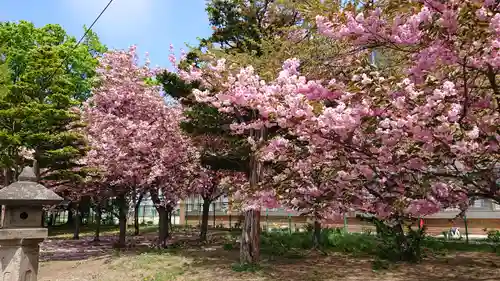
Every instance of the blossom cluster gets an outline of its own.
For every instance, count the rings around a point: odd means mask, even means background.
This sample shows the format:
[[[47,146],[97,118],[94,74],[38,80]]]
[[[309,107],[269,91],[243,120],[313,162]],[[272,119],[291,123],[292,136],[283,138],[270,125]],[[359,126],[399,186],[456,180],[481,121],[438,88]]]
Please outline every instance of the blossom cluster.
[[[100,85],[93,92],[92,97],[85,106],[84,113],[91,149],[88,154],[87,165],[98,168],[104,175],[108,183],[123,188],[153,188],[163,196],[162,204],[175,205],[180,197],[190,191],[191,185],[197,166],[198,152],[178,126],[182,118],[182,108],[176,105],[167,105],[160,93],[160,87],[151,82],[158,70],[149,68],[149,64],[139,65],[135,46],[132,46],[128,51],[113,51],[105,54],[100,62]]]
[[[332,214],[353,210],[371,213],[381,217],[413,217],[435,213],[442,208],[453,206],[467,207],[470,196],[487,195],[496,200],[500,197],[497,186],[499,171],[498,160],[500,139],[498,126],[500,122],[498,77],[500,65],[499,47],[500,21],[499,8],[495,1],[485,0],[447,1],[423,0],[411,7],[410,12],[395,16],[378,7],[354,15],[349,12],[332,20],[322,16],[317,16],[317,25],[321,34],[344,42],[354,50],[360,50],[356,57],[363,56],[368,46],[380,46],[379,50],[398,55],[402,69],[397,74],[362,60],[355,60],[359,68],[347,77],[333,77],[328,81],[311,81],[298,73],[299,61],[295,59],[285,61],[281,72],[274,81],[263,81],[251,66],[236,71],[222,59],[201,68],[194,67],[180,75],[187,81],[200,81],[204,89],[193,91],[197,101],[209,104],[236,118],[231,128],[235,134],[248,135],[248,140],[263,161],[281,165],[279,171],[268,173],[273,184],[262,184],[262,189],[257,192],[301,211],[327,217]],[[277,127],[286,130],[286,135],[281,134],[271,139],[257,138],[250,132]]]

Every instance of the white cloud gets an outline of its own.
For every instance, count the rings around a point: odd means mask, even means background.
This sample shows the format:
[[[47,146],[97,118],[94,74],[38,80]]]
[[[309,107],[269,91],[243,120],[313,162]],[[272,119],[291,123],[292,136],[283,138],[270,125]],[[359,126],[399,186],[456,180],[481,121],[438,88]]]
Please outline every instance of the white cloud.
[[[146,26],[151,23],[152,15],[154,11],[154,0],[114,0],[96,24],[96,29],[106,32],[121,33],[133,32]],[[102,10],[108,4],[109,0],[61,0],[62,4],[66,6],[66,7],[75,19],[89,26]]]

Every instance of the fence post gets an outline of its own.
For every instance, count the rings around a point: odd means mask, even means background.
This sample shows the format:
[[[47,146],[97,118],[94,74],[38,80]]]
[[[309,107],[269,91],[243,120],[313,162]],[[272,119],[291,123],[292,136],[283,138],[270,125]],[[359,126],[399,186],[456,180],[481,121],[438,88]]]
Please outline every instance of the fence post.
[[[291,224],[291,215],[289,212],[288,216],[289,230],[290,235],[292,233]]]
[[[202,203],[199,203],[199,210],[198,208],[199,214],[199,225],[201,228],[202,213]]]
[[[216,206],[216,202],[213,202],[213,227],[216,228],[216,212],[215,208]]]
[[[143,208],[142,215],[142,222],[144,225],[145,221],[145,215],[146,205],[145,205],[141,207]]]
[[[466,239],[466,243],[469,244],[469,240],[468,227],[467,217],[468,216],[464,215],[464,219],[465,231]]]
[[[188,216],[187,212],[188,214],[188,209],[189,203],[187,203],[187,200],[185,204],[184,202],[181,204],[184,204],[184,218],[186,228],[188,225],[188,221],[187,220]]]
[[[347,217],[346,213],[343,214],[344,224],[344,232],[346,232],[347,234],[348,230],[348,224]]]
[[[269,232],[268,220],[269,212],[268,208],[266,208],[266,232]]]

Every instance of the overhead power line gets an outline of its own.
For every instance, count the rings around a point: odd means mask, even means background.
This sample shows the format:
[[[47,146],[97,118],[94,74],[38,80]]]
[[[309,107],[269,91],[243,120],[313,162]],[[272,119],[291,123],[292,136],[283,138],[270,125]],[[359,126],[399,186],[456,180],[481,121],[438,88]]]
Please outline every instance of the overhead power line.
[[[70,52],[64,59],[58,67],[56,68],[47,81],[47,85],[51,85],[49,84],[57,72],[67,61],[71,54],[81,43],[86,37],[88,33],[92,30],[93,27],[98,21],[112,3],[115,0],[110,0],[107,4],[102,10],[89,27],[90,28],[87,28],[85,32],[78,42],[74,45]]]

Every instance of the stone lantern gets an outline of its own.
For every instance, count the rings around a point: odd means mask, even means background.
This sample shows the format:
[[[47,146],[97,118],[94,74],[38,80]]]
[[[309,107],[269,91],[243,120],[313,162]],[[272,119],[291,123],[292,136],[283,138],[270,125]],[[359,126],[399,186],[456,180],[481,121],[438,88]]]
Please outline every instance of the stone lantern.
[[[0,263],[1,273],[0,280],[9,281],[37,281],[39,257],[39,245],[48,235],[48,230],[42,227],[42,213],[44,205],[54,205],[60,203],[63,199],[55,193],[42,185],[36,183],[36,178],[32,168],[26,167],[18,177],[18,181],[0,190],[0,205],[3,205],[2,219],[2,223],[0,231]]]

